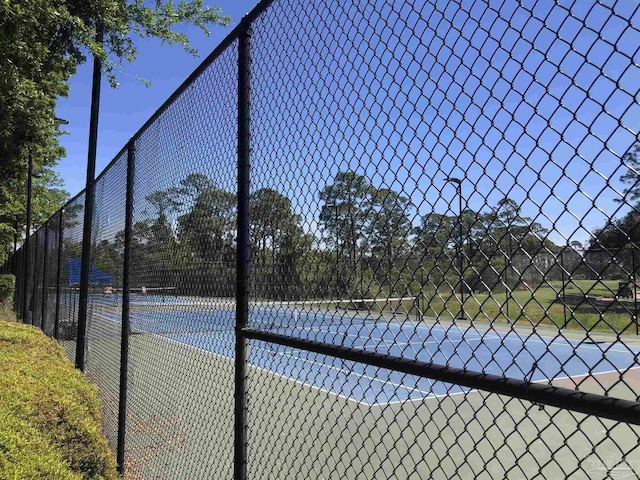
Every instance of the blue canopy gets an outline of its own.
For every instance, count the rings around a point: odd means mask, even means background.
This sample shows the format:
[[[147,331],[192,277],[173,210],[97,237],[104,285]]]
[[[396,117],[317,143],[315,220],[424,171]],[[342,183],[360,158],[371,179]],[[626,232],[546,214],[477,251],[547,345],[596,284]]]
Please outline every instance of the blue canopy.
[[[80,282],[81,261],[80,257],[67,261],[69,284],[79,284]],[[99,284],[108,285],[112,283],[112,278],[111,276],[92,266],[91,265],[89,276],[89,284]]]

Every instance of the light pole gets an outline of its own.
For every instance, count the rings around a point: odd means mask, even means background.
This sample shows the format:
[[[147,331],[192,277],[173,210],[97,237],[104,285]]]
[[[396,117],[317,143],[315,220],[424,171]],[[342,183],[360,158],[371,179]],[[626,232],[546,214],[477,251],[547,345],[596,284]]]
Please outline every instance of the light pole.
[[[338,220],[339,214],[339,205],[335,203],[327,203],[324,207],[335,209],[336,238],[336,269],[335,267],[336,275],[336,294],[339,299],[339,290],[338,286],[339,280],[339,229],[338,224],[339,224]]]
[[[450,183],[456,184],[457,188],[457,193],[459,201],[459,213],[458,217],[459,237],[458,247],[459,249],[459,259],[460,281],[460,303],[461,301],[460,316],[461,320],[465,319],[464,306],[464,275],[463,271],[464,267],[463,258],[463,234],[462,217],[463,213],[462,198],[462,182],[460,179],[453,177],[447,177],[445,180]]]
[[[506,311],[507,323],[511,323],[510,318],[509,308],[510,296],[510,290],[508,278],[508,271],[511,265],[513,252],[512,245],[512,237],[511,233],[509,229],[510,225],[507,226],[508,242],[509,248],[507,257],[508,261],[505,265],[505,295]]]

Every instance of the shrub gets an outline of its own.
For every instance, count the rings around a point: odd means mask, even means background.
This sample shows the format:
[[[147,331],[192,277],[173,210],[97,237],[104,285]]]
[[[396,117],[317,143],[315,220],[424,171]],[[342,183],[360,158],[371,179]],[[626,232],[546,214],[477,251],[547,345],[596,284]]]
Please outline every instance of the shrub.
[[[13,298],[15,287],[15,276],[11,274],[0,274],[0,303],[10,303]]]
[[[61,346],[33,327],[23,324],[0,322],[0,480],[20,478],[55,479],[116,479],[115,461],[101,430],[100,410],[96,390],[67,359]]]

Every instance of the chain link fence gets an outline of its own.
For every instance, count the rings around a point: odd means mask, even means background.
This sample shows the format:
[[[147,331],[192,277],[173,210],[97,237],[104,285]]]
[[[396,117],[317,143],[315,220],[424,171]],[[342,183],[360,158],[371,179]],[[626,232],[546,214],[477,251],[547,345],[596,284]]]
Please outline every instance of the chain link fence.
[[[79,319],[84,192],[55,214],[4,266],[18,276],[15,307],[23,321],[39,326],[64,345],[71,361],[84,352],[80,367],[99,389],[105,432],[123,470],[130,478],[637,478],[640,474],[640,345],[637,317],[640,123],[639,10],[635,2],[457,2],[283,1],[260,3],[149,120],[95,182],[87,316]],[[86,337],[78,336],[78,325],[86,325]]]

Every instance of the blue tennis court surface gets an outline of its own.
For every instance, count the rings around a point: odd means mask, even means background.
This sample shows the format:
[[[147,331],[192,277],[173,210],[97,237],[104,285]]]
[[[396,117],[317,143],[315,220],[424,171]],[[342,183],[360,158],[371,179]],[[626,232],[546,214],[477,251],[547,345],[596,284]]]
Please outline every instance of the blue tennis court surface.
[[[532,381],[599,374],[639,367],[639,349],[603,343],[589,344],[537,336],[524,337],[513,332],[508,333],[451,327],[406,321],[367,322],[360,316],[332,318],[335,314],[257,308],[250,311],[250,326],[284,334],[398,356]],[[294,380],[369,405],[420,399],[466,392],[468,388],[427,379],[277,345],[251,341],[249,363]],[[152,333],[182,344],[229,358],[233,348],[235,310],[209,309],[197,311],[173,311],[131,312],[132,331]],[[101,316],[115,322],[120,322],[120,315],[103,312]]]

